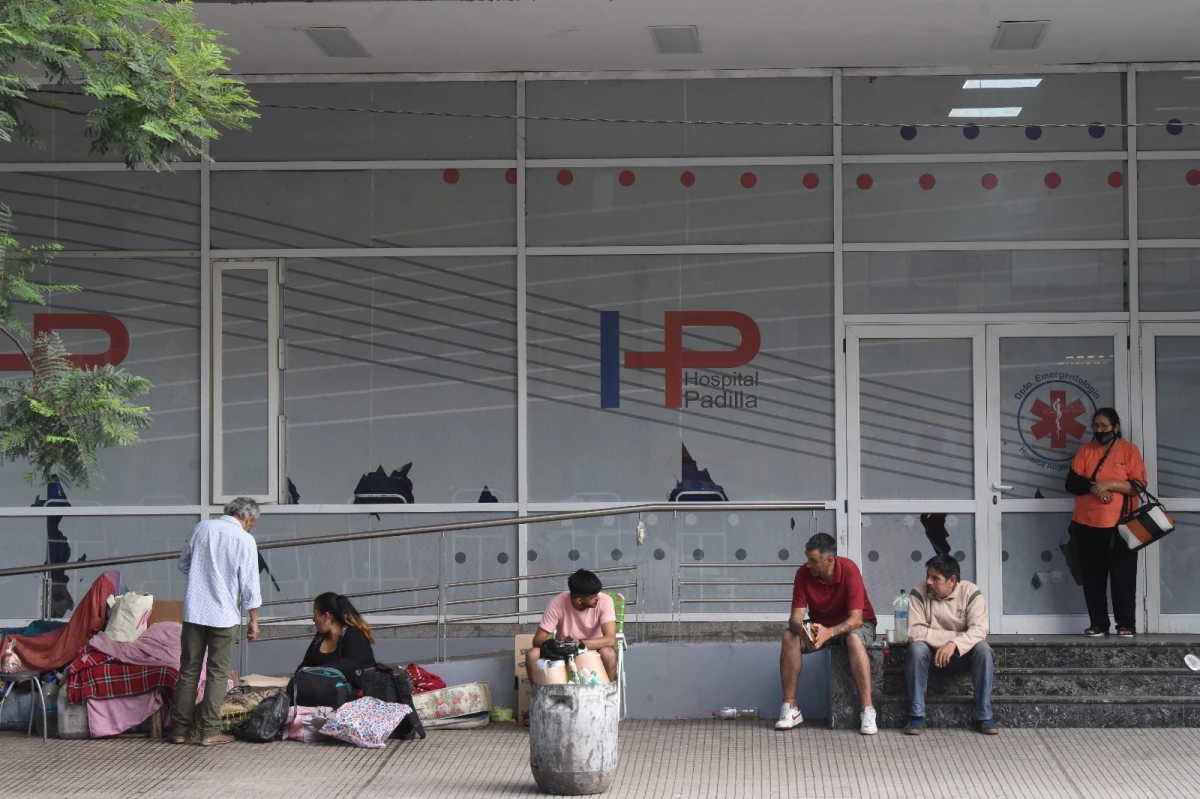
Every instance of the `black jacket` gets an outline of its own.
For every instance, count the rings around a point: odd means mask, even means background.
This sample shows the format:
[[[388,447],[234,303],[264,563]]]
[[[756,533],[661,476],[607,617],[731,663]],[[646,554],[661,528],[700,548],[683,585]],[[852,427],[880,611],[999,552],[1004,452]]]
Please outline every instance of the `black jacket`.
[[[325,667],[337,669],[353,683],[357,685],[355,671],[372,667],[376,662],[372,647],[365,634],[356,628],[346,626],[334,651],[329,653],[320,652],[321,636],[316,636],[310,645],[299,668],[318,667]]]

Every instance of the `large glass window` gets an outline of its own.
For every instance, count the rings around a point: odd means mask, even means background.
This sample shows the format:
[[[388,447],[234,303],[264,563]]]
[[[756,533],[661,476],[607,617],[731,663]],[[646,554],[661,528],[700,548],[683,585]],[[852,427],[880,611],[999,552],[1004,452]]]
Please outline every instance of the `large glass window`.
[[[1139,255],[1139,271],[1140,309],[1145,312],[1177,312],[1200,311],[1200,249],[1142,249]]]
[[[891,617],[891,604],[901,591],[907,593],[924,582],[926,571],[924,564],[935,555],[941,553],[950,554],[960,565],[961,579],[976,582],[975,519],[969,514],[924,513],[920,514],[876,514],[862,516],[862,570],[867,592],[877,615]]]
[[[1139,164],[1138,191],[1139,238],[1143,240],[1161,238],[1196,238],[1200,224],[1200,159],[1184,161],[1144,161]]]
[[[1137,74],[1137,118],[1140,123],[1152,122],[1156,125],[1139,129],[1137,142],[1139,150],[1200,150],[1200,127],[1173,123],[1196,120],[1195,111],[1200,105],[1200,69],[1178,71],[1146,72]]]

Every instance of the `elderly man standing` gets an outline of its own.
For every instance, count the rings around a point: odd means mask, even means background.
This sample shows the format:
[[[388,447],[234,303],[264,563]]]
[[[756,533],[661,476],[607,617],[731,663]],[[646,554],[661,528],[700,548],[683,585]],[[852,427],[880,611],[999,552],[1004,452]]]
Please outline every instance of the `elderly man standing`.
[[[979,732],[990,735],[998,734],[998,728],[992,716],[991,699],[994,665],[993,653],[985,639],[989,631],[989,610],[981,591],[975,584],[961,580],[959,563],[952,557],[942,553],[926,562],[926,578],[923,586],[912,591],[908,611],[908,630],[910,641],[907,654],[906,673],[910,699],[910,719],[905,729],[905,734],[918,735],[925,729],[925,698],[931,663],[941,669],[962,669],[968,664],[974,680],[974,725]]]
[[[260,513],[257,501],[240,496],[226,505],[221,519],[202,521],[196,525],[180,556],[179,568],[187,577],[181,641],[181,661],[170,741],[175,744],[187,743],[193,731],[196,713],[196,694],[207,648],[207,684],[200,710],[198,744],[207,746],[231,742],[235,738],[219,733],[220,709],[226,689],[226,679],[244,608],[249,612],[248,640],[254,640],[259,633],[257,608],[262,604],[259,582],[258,555],[255,539],[249,534]]]

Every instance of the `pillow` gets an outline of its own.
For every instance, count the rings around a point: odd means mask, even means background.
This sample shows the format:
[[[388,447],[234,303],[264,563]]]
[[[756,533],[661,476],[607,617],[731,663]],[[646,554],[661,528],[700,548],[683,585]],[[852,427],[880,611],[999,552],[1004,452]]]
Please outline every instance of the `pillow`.
[[[374,697],[364,697],[345,704],[332,712],[320,730],[321,734],[365,748],[382,748],[391,734],[412,710],[408,705],[384,702]]]

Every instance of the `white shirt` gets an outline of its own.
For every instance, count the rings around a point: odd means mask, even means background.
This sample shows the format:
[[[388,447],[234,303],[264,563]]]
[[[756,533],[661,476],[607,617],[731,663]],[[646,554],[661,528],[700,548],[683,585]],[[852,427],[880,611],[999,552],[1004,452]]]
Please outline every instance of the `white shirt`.
[[[253,537],[242,528],[238,520],[230,516],[223,516],[219,519],[202,521],[196,525],[180,556],[178,570],[188,575],[183,616],[184,622],[212,627],[225,628],[240,625],[242,617],[238,602],[240,594],[244,610],[257,609],[262,603],[259,581],[257,546]]]

